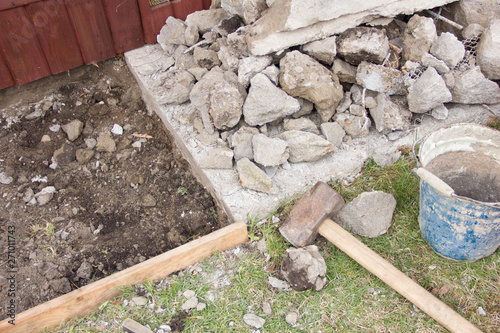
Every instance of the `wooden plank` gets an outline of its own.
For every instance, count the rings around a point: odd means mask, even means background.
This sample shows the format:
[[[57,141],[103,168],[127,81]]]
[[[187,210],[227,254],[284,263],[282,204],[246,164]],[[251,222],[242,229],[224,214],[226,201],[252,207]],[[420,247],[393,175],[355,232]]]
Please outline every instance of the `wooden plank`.
[[[168,2],[169,3],[163,3],[159,5],[155,6],[151,8],[152,12],[152,18],[154,30],[153,29],[155,36],[155,44],[156,42],[156,35],[158,35],[161,29],[165,24],[166,19],[170,16],[174,15],[172,3]]]
[[[113,45],[113,41],[102,2],[99,0],[65,0],[66,5],[74,28],[76,32],[79,43],[82,53],[85,64],[95,63],[113,57],[116,53]]]
[[[23,6],[16,8],[0,12],[0,51],[14,79],[15,85],[20,85],[50,75],[50,70],[36,35],[36,33],[31,23],[27,17]]]
[[[115,52],[121,53],[144,45],[144,38],[139,9],[137,0],[103,0],[105,10],[114,43]]]
[[[203,9],[206,10],[210,9],[210,8],[212,1],[210,0],[203,0]]]
[[[152,9],[149,3],[149,0],[138,0],[138,3],[140,11],[141,18],[144,34],[145,42],[149,44],[153,44],[157,42],[156,37],[152,13]]]
[[[73,30],[71,22],[66,7],[58,1],[54,0],[48,0],[39,2],[26,6],[26,11],[35,28],[42,48],[52,74],[56,74],[79,66],[83,64],[83,59],[81,55],[76,35]]]
[[[42,0],[0,0],[0,11],[11,9],[24,6],[29,4],[34,3],[41,1]]]
[[[164,278],[174,272],[184,269],[213,254],[213,252],[227,250],[248,241],[246,226],[244,222],[237,222],[174,249],[88,285],[26,311],[16,316],[15,325],[8,324],[8,318],[0,323],[0,332],[7,333],[14,333],[37,332],[46,327],[53,326],[77,316],[83,316],[96,310],[102,303],[119,295],[121,287],[142,283],[147,280],[157,281]]]
[[[187,15],[188,15],[196,11],[203,10],[203,1],[201,0],[174,0],[172,3],[174,11],[174,16],[179,19],[184,20],[186,19]]]
[[[11,86],[15,83],[6,64],[2,57],[0,55],[0,90]]]

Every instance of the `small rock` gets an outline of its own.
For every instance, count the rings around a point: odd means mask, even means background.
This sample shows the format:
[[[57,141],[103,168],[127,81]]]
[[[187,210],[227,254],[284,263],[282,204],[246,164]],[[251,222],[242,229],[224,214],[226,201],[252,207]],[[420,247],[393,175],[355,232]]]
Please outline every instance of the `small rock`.
[[[8,185],[12,183],[14,179],[11,176],[7,176],[3,171],[1,172],[0,173],[0,184]]]
[[[116,135],[123,135],[123,128],[119,125],[118,124],[114,124],[111,130],[111,134],[112,133]]]
[[[28,187],[25,192],[23,196],[23,201],[26,203],[30,202],[34,196],[34,190]]]
[[[55,125],[51,125],[49,128],[50,131],[54,132],[58,132],[61,128],[62,127],[58,124],[53,124]]]
[[[237,161],[237,169],[241,185],[252,190],[267,193],[271,193],[274,189],[272,180],[266,174],[266,173],[253,163],[247,158],[243,158]]]
[[[290,153],[289,162],[295,163],[307,161],[306,162],[316,161],[325,155],[334,151],[334,149],[331,142],[315,134],[309,132],[297,131],[292,130],[281,133],[278,137],[287,142],[290,148]]]
[[[481,316],[486,316],[487,314],[485,310],[481,307],[478,307],[478,314]]]
[[[297,322],[298,318],[298,314],[295,312],[291,312],[286,315],[285,320],[290,326],[295,326]]]
[[[263,238],[257,242],[257,249],[262,253],[266,253],[267,251],[267,244],[265,239]]]
[[[200,303],[196,306],[196,310],[198,311],[202,311],[206,308],[206,304],[204,303]]]
[[[456,36],[448,32],[446,32],[441,34],[431,47],[429,52],[437,58],[444,61],[449,68],[454,68],[463,58],[465,54],[465,48],[463,44],[458,40]]]
[[[132,302],[137,306],[145,306],[147,303],[147,298],[142,296],[137,296],[139,297],[134,297],[132,298]]]
[[[105,133],[101,133],[98,138],[97,141],[96,147],[97,151],[102,152],[114,152],[116,149],[116,144],[114,140],[108,135]]]
[[[71,291],[71,287],[70,283],[67,278],[60,278],[62,279],[58,279],[50,281],[49,284],[55,292],[62,294],[65,294]]]
[[[262,318],[254,314],[245,314],[243,317],[244,322],[249,326],[254,328],[259,329],[263,327],[265,323],[265,319]]]
[[[263,134],[257,134],[252,137],[252,141],[254,161],[266,167],[269,166],[278,166],[282,164],[288,160],[289,154],[289,149],[288,144],[286,141],[276,138],[269,138]]]
[[[63,165],[68,164],[74,161],[76,157],[76,155],[75,148],[71,145],[64,143],[61,147],[54,152],[53,157],[54,161],[58,164]]]
[[[196,296],[196,292],[192,290],[186,290],[185,292],[184,290],[183,296],[187,299],[189,299],[195,296]]]
[[[289,130],[296,130],[301,131],[310,132],[314,134],[319,134],[319,131],[315,123],[311,120],[307,118],[298,118],[296,119],[285,119],[284,122],[283,127],[284,125],[284,130],[288,131]]]
[[[326,123],[322,123],[320,126],[321,132],[325,137],[328,141],[332,142],[335,147],[340,147],[342,143],[343,139],[346,134],[346,133],[342,127],[336,122],[328,122]]]
[[[326,285],[326,273],[327,269],[326,264],[316,245],[311,245],[303,248],[291,248],[286,251],[282,263],[281,272],[294,290],[299,291],[309,289],[313,289],[317,291],[321,290]]]
[[[291,291],[292,289],[289,283],[285,281],[277,279],[277,278],[270,276],[268,279],[269,283],[272,287],[282,291]]]
[[[146,195],[142,197],[139,204],[143,207],[152,207],[156,206],[156,199],[150,194],[146,194]]]
[[[209,70],[215,66],[220,66],[221,62],[218,57],[216,52],[212,50],[199,47],[195,47],[194,50],[193,54],[194,60],[198,65],[200,67],[205,68]]]
[[[88,163],[91,160],[95,153],[93,150],[87,149],[78,149],[76,152],[76,159],[78,163],[83,165],[84,164]]]
[[[168,325],[160,325],[159,328],[163,330],[165,331],[163,332],[171,332],[172,330],[170,326]]]
[[[345,113],[341,113],[334,116],[333,120],[339,123],[341,127],[345,130],[345,132],[353,138],[357,138],[362,137],[368,135],[371,124],[370,118],[366,116],[362,116],[362,117],[349,114]]]
[[[181,309],[186,312],[194,308],[196,308],[199,302],[196,296],[189,298],[188,300],[181,305]]]
[[[209,150],[207,157],[200,161],[200,167],[204,168],[213,169],[233,169],[233,158],[234,154],[232,150],[224,147],[214,148]]]
[[[80,135],[83,129],[83,124],[84,123],[79,120],[74,120],[69,123],[62,126],[61,127],[63,130],[67,135],[69,140],[72,141],[76,140]]]
[[[91,263],[86,261],[84,261],[80,266],[77,271],[76,274],[75,281],[77,281],[80,279],[90,279],[94,270]]]
[[[302,46],[302,50],[307,54],[315,59],[328,65],[332,65],[337,52],[336,49],[336,36],[332,36],[319,40],[307,43]]]
[[[443,79],[434,68],[429,67],[415,82],[408,90],[408,95],[407,97],[409,110],[414,113],[424,113],[452,100],[452,94],[448,89]]]
[[[50,136],[48,135],[43,135],[41,139],[42,144],[43,143],[50,142],[51,140]]]
[[[88,138],[86,139],[85,140],[85,144],[86,144],[88,149],[92,150],[97,144],[97,140],[93,138]]]
[[[262,306],[262,311],[265,316],[266,314],[266,316],[271,314],[272,312],[272,308],[270,303],[268,302],[264,302]]]
[[[354,65],[358,65],[363,61],[367,61],[379,64],[381,64],[389,52],[389,42],[385,30],[371,27],[357,27],[355,28],[347,29],[337,38],[337,52],[348,62]]]
[[[48,186],[44,188],[39,192],[34,195],[34,197],[37,201],[40,206],[47,204],[53,197],[54,193],[56,193],[57,192],[54,186]]]

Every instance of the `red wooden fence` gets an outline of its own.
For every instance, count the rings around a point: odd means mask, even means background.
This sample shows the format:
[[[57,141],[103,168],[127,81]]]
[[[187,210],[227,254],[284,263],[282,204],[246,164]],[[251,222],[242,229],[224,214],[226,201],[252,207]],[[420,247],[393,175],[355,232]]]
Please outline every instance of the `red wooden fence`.
[[[98,62],[112,57],[120,53],[139,47],[147,43],[156,43],[156,37],[168,16],[172,16],[185,20],[186,16],[195,11],[209,8],[211,0],[178,0],[151,7],[148,0],[0,0],[0,89],[27,83],[52,74],[56,74],[82,65]]]

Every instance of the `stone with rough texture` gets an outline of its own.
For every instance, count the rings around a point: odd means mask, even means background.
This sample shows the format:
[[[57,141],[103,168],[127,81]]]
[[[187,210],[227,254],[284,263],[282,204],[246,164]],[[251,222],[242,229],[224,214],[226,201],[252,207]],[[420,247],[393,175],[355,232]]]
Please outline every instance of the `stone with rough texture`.
[[[392,219],[396,204],[396,199],[391,194],[380,191],[374,191],[370,192],[365,192],[361,194],[349,203],[343,206],[338,215],[339,219],[339,223],[342,227],[346,228],[355,234],[365,237],[376,237],[386,233],[392,223]]]
[[[352,99],[351,98],[352,94],[350,91],[346,91],[344,94],[342,99],[336,109],[337,114],[338,113],[342,113],[346,111],[352,103]],[[355,86],[354,84],[353,87]]]
[[[271,65],[264,69],[261,73],[265,75],[277,86],[279,82],[279,69],[277,66],[273,65]]]
[[[291,248],[287,249],[283,257],[281,268],[281,272],[283,276],[290,284],[293,289],[297,291],[302,291],[308,289],[312,289],[317,291],[322,290],[326,283],[326,275],[327,269],[325,261],[319,252],[318,247],[314,245],[310,245],[303,248]]]
[[[357,65],[364,61],[381,64],[389,53],[389,42],[385,30],[369,27],[356,27],[345,31],[337,38],[337,53],[346,60],[349,64]]]
[[[63,165],[68,164],[74,161],[76,157],[76,155],[75,148],[71,145],[64,143],[59,149],[55,150],[53,154],[53,158],[57,164]],[[110,137],[106,135],[108,138]]]
[[[334,107],[338,105],[343,96],[343,89],[339,82],[338,78],[331,71],[309,56],[297,51],[292,51],[280,60],[280,77],[279,81],[284,91],[292,96],[306,99],[314,103],[316,108],[323,109]]]
[[[186,44],[185,35],[186,25],[183,21],[172,16],[169,16],[166,21],[164,26],[161,28],[160,32],[157,36],[157,40],[160,45],[169,44]]]
[[[54,186],[48,186],[44,188],[39,192],[34,195],[39,206],[45,205],[46,204],[52,199],[54,195],[57,192]]]
[[[429,53],[425,53],[422,57],[421,61],[423,66],[428,67],[432,67],[436,69],[440,74],[444,74],[449,73],[450,69],[446,64],[445,62],[439,59],[438,59]]]
[[[246,94],[243,87],[238,83],[236,75],[232,72],[227,71],[225,72],[217,67],[215,67],[202,77],[202,79],[195,84],[190,94],[190,99],[192,103],[201,113],[204,124],[207,129],[210,125],[206,123],[212,121],[214,128],[226,130],[235,126],[239,121],[241,117],[243,104]],[[207,118],[209,113],[210,119]]]
[[[443,79],[434,68],[429,67],[415,82],[408,90],[408,94],[407,98],[410,111],[416,113],[424,113],[452,100],[452,95],[448,89]]]
[[[366,89],[390,95],[399,94],[397,95],[402,95],[406,94],[406,86],[405,86],[402,72],[394,68],[387,67],[363,61],[357,68],[356,83]]]
[[[243,22],[241,18],[237,15],[232,15],[232,16],[228,18],[223,20],[215,27],[214,26],[214,30],[222,36],[225,37],[230,34],[234,32],[238,29],[243,25]]]
[[[332,36],[319,40],[307,43],[302,46],[302,51],[312,57],[319,61],[332,66],[334,60],[337,53],[336,48],[336,43],[337,36]]]
[[[417,15],[413,15],[408,22],[403,35],[403,59],[413,61],[420,62],[425,54],[429,52],[430,48],[437,39],[437,34],[436,27],[432,18]]]
[[[295,118],[299,118],[305,115],[307,115],[311,114],[314,108],[314,104],[312,102],[302,98],[297,98],[297,99],[299,102],[300,107],[299,111],[293,114],[292,116]]]
[[[114,140],[107,134],[103,132],[104,133],[100,133],[97,139],[96,149],[100,152],[114,152],[116,149],[116,144]]]
[[[295,130],[309,132],[316,134],[319,134],[319,131],[315,123],[311,120],[307,118],[300,118],[296,119],[285,119],[283,124],[284,130],[288,131],[289,130]]]
[[[364,136],[368,135],[371,123],[370,119],[366,116],[357,116],[345,113],[341,113],[335,115],[333,119],[344,129],[347,134],[354,138],[364,137]]]
[[[210,31],[224,20],[230,18],[231,15],[221,8],[216,9],[202,10],[193,12],[187,16],[185,22],[189,28],[191,26],[196,27],[199,33],[203,34]]]
[[[93,150],[89,149],[77,149],[75,154],[77,162],[80,164],[85,164],[89,162],[91,160],[95,153]]]
[[[262,71],[272,63],[272,57],[268,56],[260,56],[258,57],[252,56],[244,58],[239,61],[238,74],[238,81],[246,88],[249,84],[253,76]]]
[[[265,323],[265,319],[262,318],[254,314],[248,313],[243,316],[243,319],[244,321],[247,325],[256,329],[259,329],[263,327]]]
[[[465,54],[465,48],[463,44],[458,40],[456,36],[448,32],[446,32],[441,34],[431,47],[429,52],[437,58],[445,62],[449,68],[454,68],[463,58]]]
[[[252,126],[265,124],[280,118],[296,113],[300,108],[299,102],[282,90],[274,85],[264,74],[259,73],[252,78],[248,95],[243,106],[243,114],[246,123]]]
[[[213,68],[214,66],[218,66],[222,63],[221,62],[216,52],[212,50],[199,47],[196,47],[193,52],[193,56],[194,60],[198,65],[199,67],[206,68],[209,70]]]
[[[269,283],[272,287],[282,291],[291,291],[292,289],[290,285],[287,281],[280,280],[272,276],[269,276],[268,281]]]
[[[492,20],[482,35],[476,50],[476,58],[477,64],[487,79],[494,80],[500,80],[500,19],[496,20]]]
[[[196,308],[199,302],[197,297],[195,296],[188,299],[181,305],[181,309],[186,312],[192,309]]]
[[[286,141],[276,138],[270,138],[263,134],[257,134],[252,137],[252,141],[254,161],[259,164],[266,167],[271,166],[278,166],[284,163],[288,160],[289,154],[289,149],[288,144]]]
[[[431,116],[435,118],[435,119],[442,120],[447,119],[449,112],[445,105],[441,105],[431,110]]]
[[[333,116],[336,112],[336,107],[330,107],[323,109],[317,108],[316,112],[320,115],[322,122],[328,122]]]
[[[357,68],[354,66],[340,59],[341,58],[336,58],[333,63],[332,72],[339,78],[340,82],[355,83],[356,83]]]
[[[463,29],[461,33],[464,40],[466,39],[478,37],[483,33],[485,29],[482,25],[475,23],[467,25],[464,29]]]
[[[378,131],[383,133],[387,133],[398,130],[405,130],[409,128],[411,124],[411,118],[412,116],[410,111],[400,105],[393,102],[388,95],[382,94],[378,94],[376,98],[377,104],[375,108],[370,109],[370,114]]]
[[[199,41],[200,37],[199,32],[197,27],[188,25],[186,28],[185,33],[185,41],[187,46],[191,46],[195,44]]]
[[[12,176],[7,176],[3,170],[1,173],[0,171],[0,184],[7,185],[11,184],[13,181],[14,180]]]
[[[84,123],[79,120],[76,119],[66,124],[61,126],[61,127],[66,134],[67,134],[68,140],[73,141],[77,139],[80,135],[82,132]]]
[[[155,89],[156,94],[161,94],[157,101],[161,104],[181,104],[188,101],[190,98],[190,93],[195,84],[195,77],[190,73],[186,70],[174,67],[169,69],[165,74],[165,78],[162,85],[157,88],[159,89]]]
[[[251,24],[258,20],[263,12],[267,7],[266,0],[221,0],[221,7],[226,11],[231,14],[240,16],[243,20],[245,24]]]
[[[289,144],[290,150],[289,162],[297,163],[300,162],[310,162],[319,160],[320,158],[329,153],[333,152],[332,143],[315,134],[309,132],[297,131],[291,130],[293,131],[286,131],[277,136],[281,139],[284,140]]]
[[[452,3],[449,7],[450,17],[456,22],[464,26],[467,26],[474,23],[479,24],[486,28],[489,24],[490,20],[495,19],[500,19],[500,7],[498,4],[498,0],[463,0]]]
[[[320,126],[321,132],[325,137],[328,141],[332,142],[335,147],[340,147],[342,143],[343,139],[346,134],[346,133],[342,127],[336,122],[328,122],[326,123],[322,123]]]
[[[229,71],[237,72],[239,67],[239,61],[240,63],[239,54],[235,50],[228,45],[227,38],[219,38],[217,41],[217,45],[219,46],[219,50],[217,53],[218,57],[222,64],[222,69]]]
[[[260,133],[259,130],[253,127],[242,127],[232,135],[231,140],[231,147],[233,147],[234,155],[234,159],[237,161],[242,158],[248,158],[249,160],[253,160],[253,152],[252,137],[255,135]]]
[[[214,148],[209,151],[207,157],[200,161],[200,168],[219,169],[233,169],[233,162],[232,164],[234,154],[232,150],[228,148],[220,147],[222,148]]]
[[[454,85],[452,89],[450,89],[452,94],[452,102],[466,104],[493,104],[500,103],[500,87],[494,82],[487,79],[482,73],[479,67],[475,66],[463,72],[457,72],[454,77],[455,79]]]
[[[247,158],[243,158],[237,161],[237,169],[239,177],[240,184],[244,187],[253,190],[266,193],[271,193],[273,190],[273,183],[271,179],[266,174],[266,173],[248,159]]]

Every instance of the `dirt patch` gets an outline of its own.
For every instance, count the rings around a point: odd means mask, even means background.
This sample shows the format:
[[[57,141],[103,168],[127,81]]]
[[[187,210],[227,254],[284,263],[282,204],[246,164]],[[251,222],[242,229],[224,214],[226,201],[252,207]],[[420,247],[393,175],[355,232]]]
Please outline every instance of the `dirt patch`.
[[[192,175],[188,163],[181,157],[159,118],[148,110],[140,97],[140,91],[123,59],[112,59],[95,66],[85,66],[17,88],[11,88],[0,91],[0,221],[1,236],[0,277],[0,320],[7,317],[7,303],[15,299],[17,313],[54,298],[108,275],[143,261],[228,224],[227,216],[216,205],[212,197]],[[60,127],[78,119],[82,123],[81,132],[75,140],[70,141],[66,132]],[[9,264],[15,263],[15,298],[8,295]],[[112,130],[115,123],[123,129],[123,134],[114,134]],[[10,245],[8,241],[9,232],[14,237]],[[107,140],[98,140],[101,135]]]

